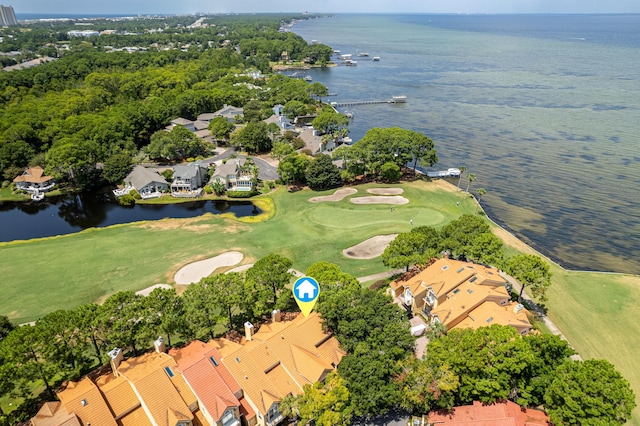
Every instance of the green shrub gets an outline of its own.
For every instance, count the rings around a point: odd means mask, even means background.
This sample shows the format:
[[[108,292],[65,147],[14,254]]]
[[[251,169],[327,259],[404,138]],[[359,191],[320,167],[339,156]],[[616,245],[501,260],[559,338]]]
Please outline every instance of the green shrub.
[[[2,183],[2,188],[7,188],[10,184],[11,182],[8,180],[4,180]]]
[[[213,189],[209,186],[207,184],[204,189],[205,193],[209,195],[213,193]]]
[[[118,198],[118,201],[120,205],[125,206],[134,206],[135,204],[135,199],[133,195],[129,194],[126,194]]]
[[[134,189],[132,190],[131,190],[129,194],[132,195],[135,200],[141,200],[142,198],[138,191]]]
[[[249,198],[255,195],[256,195],[256,191],[227,191],[226,193],[227,197],[232,198]]]

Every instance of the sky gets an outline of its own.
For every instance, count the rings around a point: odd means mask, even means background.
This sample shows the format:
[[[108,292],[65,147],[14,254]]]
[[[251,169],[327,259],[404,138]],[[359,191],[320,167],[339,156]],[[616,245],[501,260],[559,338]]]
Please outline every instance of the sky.
[[[306,0],[280,0],[274,1],[262,0],[75,0],[4,0],[12,5],[16,13],[67,14],[124,14],[128,15],[147,14],[186,14],[202,12],[207,13],[230,13],[302,12],[333,13],[640,13],[640,0]]]

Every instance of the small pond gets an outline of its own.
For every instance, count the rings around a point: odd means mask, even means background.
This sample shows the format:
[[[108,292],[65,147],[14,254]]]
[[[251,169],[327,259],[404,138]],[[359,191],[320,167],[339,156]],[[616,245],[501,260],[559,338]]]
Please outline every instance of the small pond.
[[[124,207],[119,204],[110,191],[97,192],[46,198],[40,202],[0,202],[0,242],[29,239],[74,233],[91,227],[104,227],[117,224],[148,220],[156,220],[166,218],[186,218],[195,217],[208,213],[216,214],[230,212],[238,217],[259,215],[262,211],[250,201],[201,200],[172,204],[158,205],[136,205],[132,207]]]

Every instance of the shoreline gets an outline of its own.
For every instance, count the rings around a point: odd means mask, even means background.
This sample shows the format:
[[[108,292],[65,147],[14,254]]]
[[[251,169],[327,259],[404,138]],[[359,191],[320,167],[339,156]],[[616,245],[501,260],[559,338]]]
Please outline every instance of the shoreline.
[[[572,269],[564,267],[559,262],[545,254],[530,244],[519,238],[512,232],[489,216],[484,209],[478,202],[476,197],[471,194],[467,194],[472,196],[479,207],[491,224],[495,226],[494,233],[508,245],[519,251],[527,252],[539,256],[565,272],[586,273],[608,274],[613,275],[638,276],[640,275],[627,272],[588,270]],[[449,182],[443,179],[431,180],[432,183],[441,182],[440,187],[445,190],[452,193],[459,192],[466,192]]]

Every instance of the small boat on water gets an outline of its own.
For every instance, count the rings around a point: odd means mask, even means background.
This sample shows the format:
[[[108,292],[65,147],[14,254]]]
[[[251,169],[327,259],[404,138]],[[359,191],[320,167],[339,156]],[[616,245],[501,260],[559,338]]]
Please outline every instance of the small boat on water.
[[[368,57],[369,55],[369,53],[367,52],[360,52],[359,51],[358,56],[363,57]]]
[[[380,57],[379,56],[375,56],[371,59],[374,61],[380,61]]]
[[[344,64],[347,66],[355,66],[357,65],[357,61],[349,59],[348,59],[344,61]]]
[[[305,81],[310,82],[314,79],[310,76],[305,76],[304,79]]]

